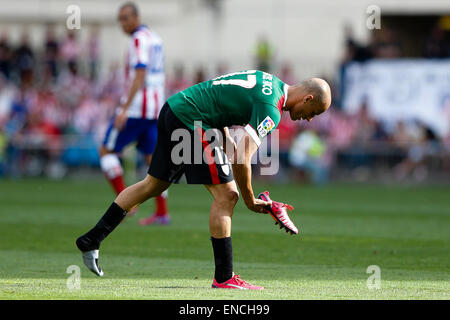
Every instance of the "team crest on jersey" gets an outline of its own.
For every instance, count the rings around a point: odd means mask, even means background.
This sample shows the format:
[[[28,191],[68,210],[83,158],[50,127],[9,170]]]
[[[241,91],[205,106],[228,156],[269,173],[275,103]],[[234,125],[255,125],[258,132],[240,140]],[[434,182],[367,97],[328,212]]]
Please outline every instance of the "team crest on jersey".
[[[273,120],[268,116],[258,125],[257,129],[260,136],[263,137],[267,135],[275,126],[275,124]]]

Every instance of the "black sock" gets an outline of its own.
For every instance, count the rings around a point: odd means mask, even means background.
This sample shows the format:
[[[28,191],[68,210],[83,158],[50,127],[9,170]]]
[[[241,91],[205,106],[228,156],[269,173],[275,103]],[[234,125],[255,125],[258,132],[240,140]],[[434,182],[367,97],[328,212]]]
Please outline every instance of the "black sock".
[[[221,238],[223,239],[218,239],[211,237],[212,244],[214,253],[215,267],[215,278],[218,283],[222,283],[228,280],[232,277],[233,269],[232,244],[231,237]]]
[[[126,211],[121,208],[120,206],[113,202],[104,215],[95,226],[95,227],[82,236],[77,239],[76,243],[78,248],[82,251],[88,251],[92,250],[99,249],[101,243],[120,223],[126,215]]]

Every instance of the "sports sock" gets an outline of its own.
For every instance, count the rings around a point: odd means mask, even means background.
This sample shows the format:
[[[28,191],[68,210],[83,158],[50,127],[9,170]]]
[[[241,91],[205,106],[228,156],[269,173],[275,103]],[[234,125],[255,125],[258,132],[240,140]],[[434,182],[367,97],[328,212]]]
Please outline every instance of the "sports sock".
[[[114,190],[117,195],[126,188],[123,177],[123,170],[119,159],[116,154],[106,154],[100,158],[100,164],[101,168],[104,173],[106,178],[110,183]]]
[[[156,208],[155,213],[156,211],[156,216],[163,216],[167,214],[167,206],[166,202],[167,194],[167,190],[160,195],[155,198]]]
[[[123,176],[122,175],[112,179],[108,179],[116,194],[117,195],[119,195],[126,187],[125,183],[124,182]]]
[[[126,211],[121,208],[120,206],[113,202],[106,212],[96,225],[92,229],[82,236],[77,239],[76,243],[78,247],[81,251],[88,251],[92,250],[99,249],[101,243],[120,223],[126,215]]]
[[[212,244],[214,253],[215,269],[215,278],[218,283],[222,283],[228,280],[232,277],[233,271],[232,245],[231,237],[229,237],[218,239],[211,237]]]

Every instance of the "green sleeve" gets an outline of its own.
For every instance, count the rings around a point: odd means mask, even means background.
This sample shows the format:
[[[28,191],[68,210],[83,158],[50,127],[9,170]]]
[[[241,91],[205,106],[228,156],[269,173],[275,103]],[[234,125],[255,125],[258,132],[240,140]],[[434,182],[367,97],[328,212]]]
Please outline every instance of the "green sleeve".
[[[253,107],[251,118],[249,123],[246,127],[245,126],[246,130],[257,144],[258,145],[260,144],[262,139],[275,129],[278,125],[280,121],[281,117],[280,111],[272,105],[268,104],[258,104]]]

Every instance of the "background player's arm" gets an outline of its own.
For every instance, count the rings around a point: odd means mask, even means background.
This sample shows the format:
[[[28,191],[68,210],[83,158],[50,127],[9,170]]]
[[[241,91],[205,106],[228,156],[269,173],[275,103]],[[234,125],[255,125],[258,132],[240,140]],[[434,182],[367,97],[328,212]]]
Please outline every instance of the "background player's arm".
[[[115,127],[119,129],[121,129],[125,123],[127,119],[127,111],[131,104],[137,92],[143,87],[145,79],[146,73],[146,68],[137,68],[135,71],[135,75],[126,101],[122,106],[122,111],[120,115],[116,117],[115,123]]]
[[[146,73],[146,68],[137,68],[135,71],[135,75],[131,86],[130,89],[127,100],[123,106],[122,106],[124,110],[128,109],[136,94],[143,86],[144,84]]]
[[[267,208],[270,207],[271,203],[259,199],[255,199],[252,187],[251,178],[251,158],[258,148],[258,146],[250,136],[246,132],[237,147],[237,151],[234,156],[232,167],[234,176],[241,192],[241,195],[248,209],[260,213],[267,213]]]

